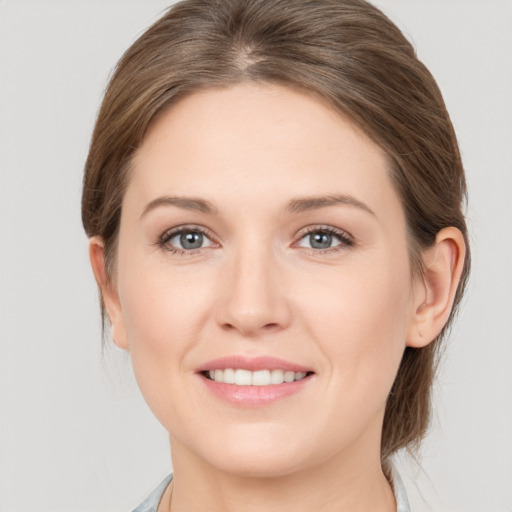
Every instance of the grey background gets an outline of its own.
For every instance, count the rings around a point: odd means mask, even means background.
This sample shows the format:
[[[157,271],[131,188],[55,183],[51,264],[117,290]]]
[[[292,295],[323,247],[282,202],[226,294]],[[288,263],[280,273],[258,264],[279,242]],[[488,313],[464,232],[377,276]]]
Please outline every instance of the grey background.
[[[97,108],[110,71],[122,52],[171,2],[159,0],[0,0],[0,279],[1,301],[0,334],[0,511],[130,511],[171,469],[167,436],[143,402],[133,380],[127,355],[110,347],[102,356],[97,295],[87,259],[87,241],[81,229],[79,213],[81,173]],[[512,508],[512,153],[512,4],[505,0],[379,0],[379,4],[414,41],[419,54],[437,78],[458,133],[470,189],[469,221],[472,235],[474,266],[468,297],[447,348],[435,398],[436,417],[419,466],[406,460],[400,462],[414,511],[510,512]]]

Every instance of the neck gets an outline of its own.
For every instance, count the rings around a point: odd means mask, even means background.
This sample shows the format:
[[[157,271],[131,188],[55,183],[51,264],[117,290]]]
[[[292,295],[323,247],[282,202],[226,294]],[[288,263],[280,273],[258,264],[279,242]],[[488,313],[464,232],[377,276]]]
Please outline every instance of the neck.
[[[365,457],[359,449],[355,458],[346,453],[335,456],[313,467],[284,475],[271,477],[234,475],[211,466],[191,453],[183,446],[172,439],[172,449],[174,473],[173,488],[167,490],[158,512],[171,512],[184,512],[206,510],[213,512],[233,512],[243,510],[247,512],[280,512],[292,510],[296,512],[364,512],[396,512],[396,506],[392,490],[382,470],[379,457]]]

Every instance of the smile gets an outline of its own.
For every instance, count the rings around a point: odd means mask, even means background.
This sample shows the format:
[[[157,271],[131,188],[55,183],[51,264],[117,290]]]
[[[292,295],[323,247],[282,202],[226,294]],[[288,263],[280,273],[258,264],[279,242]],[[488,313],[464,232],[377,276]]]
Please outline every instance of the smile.
[[[268,406],[275,402],[296,395],[300,395],[304,389],[312,389],[316,380],[316,373],[312,368],[287,360],[269,356],[249,357],[242,355],[231,355],[206,362],[196,370],[196,374],[201,377],[200,381],[213,395],[232,406],[246,408]]]
[[[304,379],[310,372],[301,372],[287,371],[280,369],[264,369],[256,371],[252,371],[244,369],[239,369],[228,368],[224,369],[217,369],[204,372],[205,377],[211,380],[219,383],[232,384],[239,386],[264,386],[279,385],[285,383],[290,383]]]

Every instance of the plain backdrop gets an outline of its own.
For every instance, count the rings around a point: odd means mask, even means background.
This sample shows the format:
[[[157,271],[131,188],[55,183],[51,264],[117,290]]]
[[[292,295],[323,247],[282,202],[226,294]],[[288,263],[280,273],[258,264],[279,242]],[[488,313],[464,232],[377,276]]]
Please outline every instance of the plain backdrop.
[[[9,512],[130,511],[171,469],[167,436],[144,403],[135,385],[127,355],[110,346],[102,355],[97,295],[87,258],[87,242],[80,223],[81,174],[97,109],[111,69],[124,50],[170,4],[167,0],[0,0],[0,145],[0,277],[1,281],[0,356],[0,511]],[[421,466],[405,461],[399,462],[414,511],[512,512],[512,31],[512,4],[505,0],[379,0],[379,4],[414,42],[419,55],[437,78],[458,134],[470,188],[469,220],[473,253],[473,271],[466,301],[448,346],[435,393],[436,414],[431,433],[424,445]]]

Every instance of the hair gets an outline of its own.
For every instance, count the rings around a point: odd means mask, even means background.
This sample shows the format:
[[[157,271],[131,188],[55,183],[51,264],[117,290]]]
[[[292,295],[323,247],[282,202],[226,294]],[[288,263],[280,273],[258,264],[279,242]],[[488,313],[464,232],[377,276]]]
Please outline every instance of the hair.
[[[109,279],[114,274],[116,248],[124,193],[130,174],[130,164],[155,116],[178,99],[204,88],[223,87],[241,83],[276,83],[295,88],[321,98],[358,127],[387,154],[391,180],[399,195],[405,213],[412,274],[422,276],[421,252],[434,244],[437,233],[445,227],[454,226],[463,233],[468,251],[449,320],[437,339],[423,348],[406,348],[386,405],[381,444],[381,458],[385,467],[390,455],[402,448],[416,449],[428,429],[431,413],[431,389],[439,357],[439,349],[462,297],[470,267],[468,236],[463,211],[467,194],[464,173],[455,133],[437,84],[428,70],[417,58],[413,47],[400,31],[380,10],[362,0],[184,0],[174,5],[129,48],[120,60],[107,88],[97,119],[85,168],[82,203],[82,219],[87,236],[100,236],[105,244],[105,263]],[[100,303],[105,323],[104,304]]]

